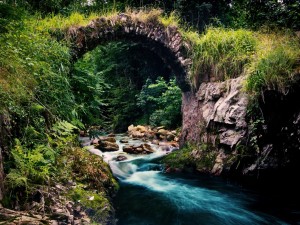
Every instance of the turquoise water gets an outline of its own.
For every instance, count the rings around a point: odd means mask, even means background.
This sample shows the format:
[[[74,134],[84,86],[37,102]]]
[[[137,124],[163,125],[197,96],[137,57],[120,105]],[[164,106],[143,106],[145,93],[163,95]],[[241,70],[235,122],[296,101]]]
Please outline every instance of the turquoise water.
[[[120,145],[120,151],[111,153],[105,153],[104,157],[109,163],[114,175],[119,179],[120,189],[114,200],[114,204],[116,211],[117,225],[233,225],[296,224],[300,224],[295,220],[290,220],[280,214],[282,209],[276,207],[281,204],[274,205],[273,202],[262,201],[261,195],[253,191],[250,191],[220,178],[207,176],[198,176],[187,174],[172,174],[164,173],[158,159],[167,153],[161,150],[156,146],[151,146],[158,151],[153,154],[142,156],[132,156],[126,155],[129,160],[118,162],[115,161],[116,156],[123,153]],[[140,144],[136,140],[132,144]]]
[[[117,211],[118,225],[202,225],[241,224],[287,224],[275,217],[251,209],[251,204],[255,203],[254,195],[242,191],[237,187],[227,184],[220,180],[208,177],[199,178],[178,176],[167,174],[157,170],[152,170],[152,168],[158,169],[152,164],[146,164],[138,166],[136,171],[126,178],[120,181],[121,188],[115,200],[115,204]],[[149,170],[144,170],[148,167]]]

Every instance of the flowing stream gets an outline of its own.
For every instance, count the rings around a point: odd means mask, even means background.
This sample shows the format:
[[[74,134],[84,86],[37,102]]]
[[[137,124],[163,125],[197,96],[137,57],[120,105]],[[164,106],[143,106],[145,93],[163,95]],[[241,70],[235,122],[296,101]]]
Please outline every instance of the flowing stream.
[[[227,225],[281,224],[291,224],[281,220],[276,217],[265,212],[259,205],[258,196],[253,192],[245,190],[239,186],[228,183],[220,178],[182,174],[169,174],[163,172],[162,167],[159,163],[159,158],[163,157],[166,153],[156,145],[151,145],[156,152],[149,155],[126,155],[127,159],[119,162],[115,160],[118,155],[123,154],[122,149],[123,144],[120,143],[121,136],[117,136],[117,142],[120,147],[119,151],[103,153],[95,149],[89,149],[93,152],[102,156],[109,164],[114,174],[118,178],[120,185],[120,189],[114,200],[118,225],[223,225]],[[130,140],[128,144],[140,144],[145,142],[138,140]]]

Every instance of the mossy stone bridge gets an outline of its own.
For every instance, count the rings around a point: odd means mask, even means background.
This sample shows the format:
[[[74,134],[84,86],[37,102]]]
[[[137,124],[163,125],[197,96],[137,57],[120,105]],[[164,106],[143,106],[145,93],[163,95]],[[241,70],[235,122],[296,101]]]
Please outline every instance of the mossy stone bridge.
[[[164,61],[176,76],[178,84],[182,91],[185,92],[190,90],[190,86],[187,80],[187,75],[192,61],[188,56],[189,45],[184,41],[182,35],[177,27],[173,26],[164,26],[156,17],[142,21],[128,14],[119,14],[111,18],[101,17],[93,20],[86,26],[78,26],[69,28],[67,32],[67,39],[71,41],[73,56],[75,59],[80,57],[85,53],[92,50],[97,46],[112,41],[125,41],[134,42],[139,44],[153,52]]]

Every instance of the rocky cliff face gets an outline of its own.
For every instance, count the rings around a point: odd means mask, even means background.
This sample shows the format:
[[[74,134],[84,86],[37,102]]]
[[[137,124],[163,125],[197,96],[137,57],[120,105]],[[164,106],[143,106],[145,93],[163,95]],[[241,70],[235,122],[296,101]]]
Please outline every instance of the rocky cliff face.
[[[222,171],[229,155],[236,154],[236,145],[245,145],[247,138],[247,132],[248,128],[246,120],[246,113],[248,101],[248,97],[243,90],[243,76],[235,79],[231,79],[223,82],[210,82],[202,83],[197,92],[187,92],[183,93],[183,103],[182,107],[183,115],[183,123],[181,139],[181,144],[188,142],[202,144],[210,145],[212,151],[215,151],[216,159],[214,168],[210,168],[212,173],[220,174]],[[193,151],[194,156],[201,154]]]
[[[210,168],[205,168],[205,171],[218,175],[225,172],[231,174],[248,175],[254,177],[271,177],[270,174],[286,174],[297,173],[299,170],[297,164],[300,158],[300,106],[299,102],[300,90],[300,85],[295,85],[286,95],[275,91],[265,91],[259,100],[256,108],[247,115],[247,110],[249,110],[249,98],[243,89],[243,83],[246,78],[240,77],[222,82],[203,82],[197,91],[183,93],[183,103],[182,107],[183,115],[183,124],[181,137],[180,141],[181,145],[188,142],[198,144],[196,150],[192,151],[191,156],[200,160],[206,155],[203,146],[209,146],[209,151],[214,153],[213,161]]]

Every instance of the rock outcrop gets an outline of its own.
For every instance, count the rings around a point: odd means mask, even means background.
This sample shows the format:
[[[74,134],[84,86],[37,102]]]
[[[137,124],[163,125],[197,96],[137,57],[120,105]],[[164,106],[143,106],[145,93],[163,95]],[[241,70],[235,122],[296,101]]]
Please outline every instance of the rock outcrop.
[[[181,143],[190,142],[205,142],[209,141],[223,146],[228,149],[233,149],[238,143],[242,141],[245,136],[247,128],[246,115],[248,100],[247,96],[242,89],[244,78],[240,77],[235,79],[231,79],[223,82],[216,82],[202,83],[196,94],[189,92],[184,93],[183,100],[183,123],[181,139]]]
[[[225,172],[229,175],[248,176],[256,178],[260,176],[266,178],[275,177],[280,174],[284,178],[298,174],[300,170],[298,163],[300,159],[300,104],[298,104],[300,93],[300,83],[296,84],[285,94],[274,90],[267,90],[262,93],[255,106],[251,102],[249,105],[249,98],[247,94],[243,89],[244,77],[240,77],[220,82],[203,82],[197,91],[192,92],[183,92],[183,99],[182,107],[183,115],[183,125],[180,140],[181,146],[186,143],[195,143],[199,148],[191,153],[191,157],[204,156],[210,152],[214,152],[213,166],[207,170],[214,174],[219,175]],[[248,115],[247,110],[251,110]]]
[[[255,177],[260,176],[264,179],[271,179],[275,177],[278,179],[287,179],[294,180],[294,177],[299,175],[300,169],[299,165],[300,155],[300,103],[298,105],[300,93],[300,82],[299,82],[290,88],[288,93],[284,94],[273,90],[268,90],[263,93],[259,100],[259,116],[253,116],[252,121],[255,126],[251,127],[253,131],[251,135],[250,144],[254,145],[256,152],[252,153],[252,158],[244,163],[243,174]]]

